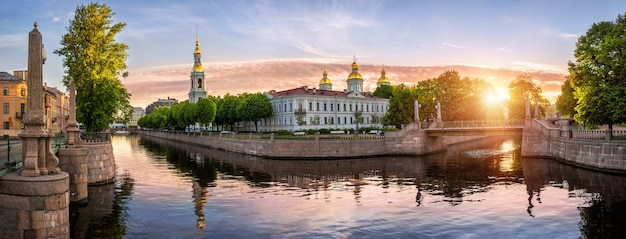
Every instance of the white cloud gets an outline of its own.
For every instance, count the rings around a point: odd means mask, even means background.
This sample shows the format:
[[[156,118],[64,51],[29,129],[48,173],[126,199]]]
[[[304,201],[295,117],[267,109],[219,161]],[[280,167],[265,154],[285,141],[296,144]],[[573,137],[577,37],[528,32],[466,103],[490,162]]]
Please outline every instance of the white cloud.
[[[24,46],[25,42],[27,42],[28,38],[27,40],[28,35],[26,34],[13,34],[9,35],[0,35],[0,48],[7,47],[19,47]]]
[[[467,49],[468,47],[466,46],[455,44],[448,42],[442,42],[442,44],[441,45],[445,47],[455,48],[460,49]]]
[[[578,34],[562,32],[557,30],[555,30],[549,27],[544,27],[541,31],[543,34],[556,37],[563,39],[575,39],[579,37],[580,35]]]

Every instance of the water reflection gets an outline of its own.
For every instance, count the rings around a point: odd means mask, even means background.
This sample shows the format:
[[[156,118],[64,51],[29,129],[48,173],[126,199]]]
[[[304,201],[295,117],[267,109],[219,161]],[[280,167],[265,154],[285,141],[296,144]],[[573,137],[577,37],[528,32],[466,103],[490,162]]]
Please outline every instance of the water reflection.
[[[70,238],[122,238],[126,233],[126,229],[125,225],[127,218],[127,203],[131,198],[133,187],[133,180],[127,172],[118,176],[116,183],[110,183],[102,185],[94,185],[88,187],[89,198],[87,204],[75,205],[70,206],[70,225],[71,229]]]
[[[397,237],[498,238],[525,237],[548,238],[609,238],[624,235],[626,209],[625,176],[605,174],[576,168],[547,159],[524,159],[520,157],[519,139],[489,139],[451,146],[447,152],[423,157],[391,157],[337,160],[271,160],[154,139],[133,137],[113,138],[119,170],[127,174],[118,175],[116,189],[90,191],[89,208],[76,211],[72,224],[72,238],[81,238],[90,233],[106,232],[115,237],[163,238],[284,237],[365,238],[390,236]]]

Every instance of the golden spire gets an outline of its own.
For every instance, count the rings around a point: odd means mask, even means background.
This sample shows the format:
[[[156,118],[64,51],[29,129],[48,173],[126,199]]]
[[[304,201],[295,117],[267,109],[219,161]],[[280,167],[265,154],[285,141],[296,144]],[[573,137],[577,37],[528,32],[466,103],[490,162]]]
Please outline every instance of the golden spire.
[[[196,54],[201,54],[201,51],[199,47],[198,29],[198,27],[196,24],[196,39],[195,43],[196,47],[194,53],[194,54],[198,53]]]
[[[198,32],[198,28],[196,24],[196,43],[195,41],[196,47],[194,53],[194,65],[192,69],[192,72],[204,72],[203,65],[202,67],[201,60],[201,51],[199,47]]]

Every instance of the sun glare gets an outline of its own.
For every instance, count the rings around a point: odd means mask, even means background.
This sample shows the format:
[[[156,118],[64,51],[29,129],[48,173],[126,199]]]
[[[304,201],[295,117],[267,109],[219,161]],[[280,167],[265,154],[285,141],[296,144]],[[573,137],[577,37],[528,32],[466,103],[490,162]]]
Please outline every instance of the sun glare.
[[[509,99],[508,90],[505,88],[497,87],[493,89],[495,90],[486,91],[484,96],[484,100],[486,104],[493,105],[501,104],[502,103]]]

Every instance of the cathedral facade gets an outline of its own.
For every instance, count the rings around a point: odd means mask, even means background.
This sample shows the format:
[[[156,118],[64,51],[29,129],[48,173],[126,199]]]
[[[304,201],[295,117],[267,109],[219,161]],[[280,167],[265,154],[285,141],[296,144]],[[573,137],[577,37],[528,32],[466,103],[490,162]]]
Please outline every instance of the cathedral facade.
[[[352,64],[352,70],[346,79],[347,89],[343,91],[332,90],[332,84],[325,69],[318,88],[310,88],[306,86],[280,91],[265,92],[273,107],[273,113],[271,117],[261,120],[258,124],[259,131],[265,131],[288,130],[293,131],[324,128],[335,129],[353,129],[371,126],[382,127],[382,118],[386,113],[389,107],[389,99],[377,97],[368,92],[364,92],[363,84],[364,80],[358,70],[358,65],[355,58]],[[383,68],[377,86],[390,84]],[[254,123],[248,121],[243,130],[254,130]]]

